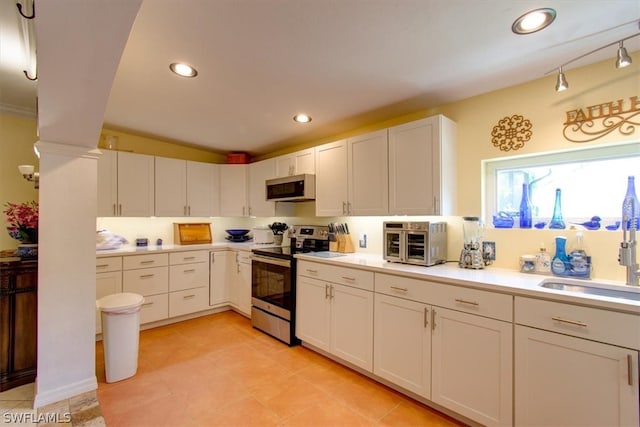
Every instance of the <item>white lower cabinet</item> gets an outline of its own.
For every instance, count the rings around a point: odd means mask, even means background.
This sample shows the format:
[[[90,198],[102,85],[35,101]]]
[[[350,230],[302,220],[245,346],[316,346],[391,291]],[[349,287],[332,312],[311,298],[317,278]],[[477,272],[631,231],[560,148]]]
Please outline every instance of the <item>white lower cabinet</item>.
[[[379,376],[403,388],[429,399],[431,395],[431,333],[429,322],[431,306],[422,303],[386,295],[375,294],[374,374]]]
[[[304,262],[300,262],[296,286],[297,290],[296,313],[296,335],[300,340],[332,354],[349,363],[371,372],[373,368],[373,276],[370,272],[370,279],[362,281],[359,275],[343,274],[349,270],[342,268]],[[306,270],[319,277],[339,277],[352,286],[304,276]]]
[[[210,258],[209,300],[209,306],[219,306],[229,304],[230,300],[230,289],[228,275],[232,268],[231,261],[233,258],[233,252],[224,250],[222,251],[212,251],[209,256]]]
[[[250,253],[246,251],[232,251],[234,261],[230,270],[228,278],[229,284],[229,299],[231,306],[246,316],[251,316],[251,272]]]
[[[487,426],[511,425],[513,420],[512,401],[513,364],[512,323],[501,318],[511,319],[513,308],[513,298],[507,295],[384,274],[375,273],[374,374],[468,418]]]
[[[209,309],[209,255],[207,251],[185,251],[179,252],[171,253],[169,259],[170,264],[169,271],[169,317],[175,317]]]
[[[166,319],[168,318],[169,305],[168,304],[168,294],[164,292],[164,294],[145,296],[145,300],[141,308],[140,315],[140,323],[144,324]]]
[[[513,365],[512,361],[513,331],[512,323],[487,318],[438,307],[433,307],[432,340],[432,381],[431,400],[451,410],[488,426],[510,425],[512,421],[512,380]]]
[[[107,257],[105,258],[97,258],[96,263],[96,300],[108,295],[122,292],[122,257]],[[101,312],[96,308],[96,334],[101,333]]]
[[[634,315],[547,301],[516,297],[515,356],[515,425],[523,426],[639,426],[638,348],[640,319]],[[609,340],[616,341],[616,345],[605,342]]]

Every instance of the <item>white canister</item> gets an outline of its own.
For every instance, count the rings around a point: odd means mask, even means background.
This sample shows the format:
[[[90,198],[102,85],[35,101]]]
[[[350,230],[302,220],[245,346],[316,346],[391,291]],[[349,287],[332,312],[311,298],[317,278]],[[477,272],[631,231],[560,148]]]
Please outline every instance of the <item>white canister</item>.
[[[534,255],[521,255],[520,258],[520,271],[524,273],[533,273],[535,272],[536,264],[536,256]]]
[[[254,244],[269,244],[274,242],[274,237],[273,233],[269,228],[265,227],[260,227],[252,229],[253,239]]]

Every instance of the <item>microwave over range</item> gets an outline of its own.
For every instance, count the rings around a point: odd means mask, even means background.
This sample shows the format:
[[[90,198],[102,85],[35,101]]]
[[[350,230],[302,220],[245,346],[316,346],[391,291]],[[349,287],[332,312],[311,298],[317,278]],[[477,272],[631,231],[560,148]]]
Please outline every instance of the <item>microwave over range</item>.
[[[315,199],[315,175],[309,174],[302,174],[266,180],[266,197],[267,201],[286,201],[291,202],[313,200]]]
[[[384,222],[383,226],[384,250],[383,258],[388,261],[426,266],[430,266],[446,262],[447,252],[447,228],[445,222]]]

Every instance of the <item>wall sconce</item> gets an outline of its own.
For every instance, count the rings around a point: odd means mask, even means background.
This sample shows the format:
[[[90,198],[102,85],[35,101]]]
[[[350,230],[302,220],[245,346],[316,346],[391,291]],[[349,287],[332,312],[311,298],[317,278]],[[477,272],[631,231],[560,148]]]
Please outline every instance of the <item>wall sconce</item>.
[[[35,189],[39,189],[39,172],[34,172],[34,165],[19,165],[18,168],[19,171],[26,180],[30,182],[34,182]]]
[[[616,68],[623,68],[632,64],[632,60],[623,44],[624,41],[639,36],[640,32],[634,34],[619,40],[600,47],[574,58],[547,72],[543,75],[547,75],[553,72],[558,72],[557,81],[555,91],[560,92],[566,90],[569,86],[565,75],[563,71],[563,67],[587,56],[606,48],[614,45],[618,46],[616,62],[615,63]],[[638,21],[639,30],[640,28],[640,21]]]

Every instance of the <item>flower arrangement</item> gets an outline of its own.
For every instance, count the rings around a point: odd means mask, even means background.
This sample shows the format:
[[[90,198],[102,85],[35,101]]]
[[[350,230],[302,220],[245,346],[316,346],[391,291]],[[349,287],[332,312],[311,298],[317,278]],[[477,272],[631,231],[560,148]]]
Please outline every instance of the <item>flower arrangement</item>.
[[[37,243],[38,237],[39,204],[35,201],[18,204],[10,202],[6,203],[6,208],[3,212],[6,216],[9,225],[7,229],[11,237],[24,243]]]
[[[288,229],[288,224],[279,222],[275,222],[267,226],[270,228],[274,235],[283,235],[286,230]]]

